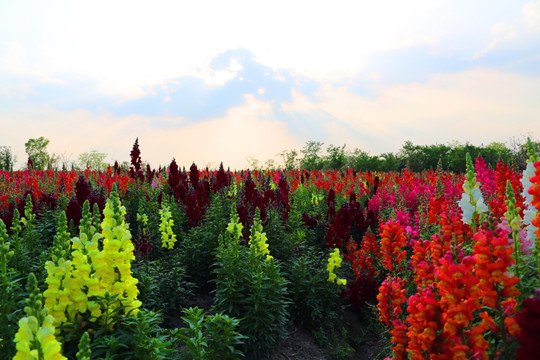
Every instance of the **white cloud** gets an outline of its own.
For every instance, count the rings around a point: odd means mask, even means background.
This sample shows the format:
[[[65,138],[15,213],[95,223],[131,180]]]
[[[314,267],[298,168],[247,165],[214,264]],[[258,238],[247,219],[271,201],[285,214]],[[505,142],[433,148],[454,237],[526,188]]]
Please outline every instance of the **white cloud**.
[[[214,86],[222,86],[229,81],[234,79],[238,75],[236,74],[244,68],[236,59],[231,59],[229,66],[223,70],[215,70],[211,68],[209,63],[202,66],[191,72],[191,75],[198,78],[204,80],[208,84]]]
[[[194,124],[186,125],[181,118],[165,118],[134,115],[126,117],[116,117],[110,114],[97,115],[85,110],[60,111],[48,106],[37,106],[17,111],[0,110],[0,122],[2,129],[0,136],[0,144],[12,146],[21,167],[25,160],[24,144],[28,139],[43,136],[50,140],[49,152],[63,154],[75,160],[79,154],[93,149],[108,153],[110,160],[129,160],[129,151],[138,136],[143,160],[148,161],[155,167],[159,165],[168,165],[174,156],[180,165],[190,166],[192,160],[201,167],[210,164],[217,167],[221,161],[227,166],[239,169],[247,167],[246,157],[250,155],[262,161],[273,158],[284,149],[295,148],[299,145],[287,132],[287,125],[273,118],[271,102],[257,101],[253,95],[245,95],[246,104],[229,109],[226,116]]]
[[[525,4],[522,8],[521,15],[518,19],[511,23],[499,22],[492,27],[490,39],[488,45],[475,53],[473,59],[478,59],[484,56],[488,52],[498,48],[504,47],[505,45],[512,44],[512,46],[519,46],[519,42],[527,44],[529,39],[533,38],[537,39],[540,35],[540,0],[536,0]]]
[[[540,1],[535,1],[526,4],[523,8],[523,16],[521,20],[525,27],[533,31],[540,31]]]
[[[3,44],[0,54],[0,74],[4,73],[9,76],[28,78],[36,78],[41,82],[54,84],[65,85],[65,82],[59,79],[50,77],[49,74],[44,71],[26,66],[29,62],[29,57],[27,49],[21,44],[16,42]]]
[[[475,53],[473,58],[474,60],[478,59],[482,57],[489,51],[495,49],[499,45],[505,42],[515,38],[518,36],[518,32],[516,29],[514,24],[510,24],[498,23],[492,29],[492,34],[494,38],[487,47]]]
[[[453,36],[454,44],[466,44],[482,35],[483,27],[494,18],[506,20],[504,10],[520,5],[518,1],[506,6],[494,5],[490,2],[488,11],[485,2],[424,0],[364,2],[349,0],[330,4],[326,2],[276,0],[270,3],[247,0],[185,2],[181,1],[108,1],[76,2],[66,1],[39,1],[3,3],[0,13],[0,31],[7,40],[20,44],[29,55],[19,64],[37,73],[60,79],[74,75],[95,80],[100,84],[100,90],[108,94],[136,98],[147,92],[149,86],[161,83],[169,79],[197,73],[211,83],[220,84],[234,76],[235,69],[213,73],[203,66],[216,56],[229,49],[244,48],[254,53],[257,61],[274,69],[283,68],[305,77],[321,80],[341,80],[358,74],[366,68],[369,54],[424,44],[435,45],[444,48],[448,37]],[[526,10],[534,23],[536,11]],[[475,16],[481,9],[487,18]]]
[[[327,143],[340,144],[346,143],[351,147],[360,147],[373,153],[396,152],[407,139],[419,144],[445,143],[455,140],[462,142],[468,141],[478,144],[482,143],[487,144],[494,141],[507,141],[512,135],[517,137],[531,132],[535,137],[540,137],[537,125],[540,121],[540,110],[536,98],[540,91],[540,79],[512,74],[506,74],[480,68],[459,73],[433,76],[426,84],[404,84],[391,86],[382,90],[376,98],[369,98],[353,94],[343,87],[325,86],[316,94],[320,100],[315,102],[298,93],[294,93],[292,102],[283,105],[283,110],[289,113],[308,113],[315,110],[324,111],[334,120],[327,123]]]

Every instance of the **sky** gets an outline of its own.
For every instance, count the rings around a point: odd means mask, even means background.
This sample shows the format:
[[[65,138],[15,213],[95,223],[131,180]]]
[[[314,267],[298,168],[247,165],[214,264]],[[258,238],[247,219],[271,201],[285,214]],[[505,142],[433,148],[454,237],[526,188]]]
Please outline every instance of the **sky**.
[[[155,167],[169,164],[174,157],[181,166],[217,167],[221,161],[232,169],[247,168],[250,159],[282,161],[279,154],[285,150],[301,150],[308,140],[321,141],[325,146],[346,144],[346,150],[361,149],[373,155],[398,151],[407,140],[420,145],[470,142],[476,146],[540,136],[540,0],[480,0],[280,1],[122,1],[14,1],[0,1],[0,146],[11,146],[20,167],[27,161],[24,144],[28,139],[43,136],[50,140],[47,150],[67,161],[75,161],[81,153],[95,150],[109,154],[105,161],[127,161],[136,137],[139,141],[142,159]]]

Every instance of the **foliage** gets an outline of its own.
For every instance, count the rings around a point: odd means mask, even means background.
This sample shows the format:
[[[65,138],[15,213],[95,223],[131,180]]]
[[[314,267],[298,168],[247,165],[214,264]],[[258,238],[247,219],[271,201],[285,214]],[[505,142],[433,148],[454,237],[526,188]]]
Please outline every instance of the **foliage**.
[[[207,289],[212,284],[210,280],[213,276],[211,272],[211,267],[215,260],[215,252],[218,246],[218,240],[219,236],[223,236],[228,223],[228,216],[232,203],[231,199],[218,192],[212,198],[211,203],[203,219],[203,225],[199,227],[195,227],[190,230],[182,244],[182,263],[185,264],[186,271],[191,280],[201,289]]]
[[[191,308],[184,309],[184,315],[182,319],[187,326],[178,330],[178,335],[181,341],[187,348],[188,354],[188,359],[198,360],[231,359],[238,359],[244,355],[239,349],[242,344],[245,337],[236,330],[239,324],[239,320],[220,313],[212,315],[206,315],[202,309],[189,307]]]
[[[0,170],[7,171],[13,171],[14,165],[16,162],[16,156],[14,156],[10,146],[0,146]]]
[[[82,153],[79,155],[78,160],[79,165],[83,170],[87,167],[91,168],[96,170],[105,171],[107,167],[107,163],[104,161],[107,156],[107,153],[98,152],[97,150],[90,150],[92,151]]]
[[[283,159],[284,169],[288,171],[296,169],[298,166],[298,152],[295,150],[285,150],[279,154],[282,158]]]
[[[242,226],[234,209],[225,237],[220,237],[220,242],[216,256],[216,287],[214,305],[216,311],[241,319],[239,332],[247,337],[244,346],[246,355],[252,358],[259,358],[273,349],[279,344],[286,334],[285,327],[288,317],[287,306],[289,302],[286,297],[286,280],[282,277],[280,267],[273,258],[268,258],[261,253],[255,243],[248,248],[239,243],[242,236]]]
[[[10,243],[4,222],[0,219],[0,299],[3,299],[0,303],[0,352],[8,357],[12,357],[15,353],[15,345],[12,341],[16,331],[16,321],[23,307],[23,297],[24,291],[20,284],[22,277],[14,269],[10,267],[10,261],[13,257],[14,251],[10,249]]]
[[[462,144],[454,141],[447,144],[417,145],[410,141],[406,141],[398,152],[394,153],[389,152],[378,155],[371,155],[368,151],[356,148],[351,151],[345,150],[346,145],[336,146],[331,144],[326,148],[326,153],[322,153],[324,142],[308,140],[301,151],[303,158],[297,159],[298,154],[296,150],[286,150],[280,153],[286,170],[291,170],[298,167],[309,170],[333,169],[337,170],[348,168],[363,171],[401,171],[406,168],[416,172],[428,170],[435,170],[440,162],[445,170],[463,173],[466,169],[465,156],[467,152],[474,158],[481,156],[486,162],[489,167],[494,168],[498,161],[510,164],[515,168],[522,169],[526,166],[527,150],[525,142],[513,139],[509,145],[499,142],[493,142],[487,145],[476,146],[469,143]],[[534,142],[534,147],[540,150],[540,142]]]
[[[183,264],[181,255],[177,253],[171,254],[166,259],[148,260],[135,263],[133,268],[134,274],[139,280],[137,285],[140,292],[139,298],[145,308],[149,309],[162,311],[165,316],[174,317],[182,307],[186,305],[189,299],[193,296],[194,284],[189,281]]]
[[[322,168],[322,164],[321,160],[322,158],[320,153],[324,143],[319,141],[307,141],[305,147],[301,151],[304,157],[300,160],[300,164],[303,169],[313,170],[317,170]]]
[[[291,320],[298,324],[306,326],[309,329],[314,330],[326,324],[333,323],[337,320],[338,309],[340,304],[338,286],[328,281],[328,273],[326,270],[325,258],[318,254],[308,251],[300,256],[292,259],[290,263],[286,265],[287,272],[286,277],[289,282],[288,292],[291,300],[289,311],[291,316]]]
[[[43,170],[48,165],[50,169],[50,163],[52,159],[47,151],[47,147],[50,141],[42,136],[38,138],[30,138],[25,144],[25,150],[28,156],[29,160],[31,160],[34,169]]]
[[[325,159],[325,164],[324,168],[335,169],[340,169],[344,168],[346,164],[346,159],[345,150],[346,144],[341,147],[330,144],[327,149],[327,155]]]

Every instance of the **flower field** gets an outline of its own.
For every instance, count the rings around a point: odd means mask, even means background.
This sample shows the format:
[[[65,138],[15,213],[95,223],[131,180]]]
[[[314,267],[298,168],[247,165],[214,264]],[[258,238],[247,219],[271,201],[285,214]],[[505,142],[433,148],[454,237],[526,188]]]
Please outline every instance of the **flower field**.
[[[198,169],[196,165],[181,170],[174,160],[165,168],[143,170],[137,143],[131,153],[130,170],[110,167],[105,171],[0,171],[0,354],[7,359],[255,359],[273,356],[293,326],[308,329],[317,343],[334,359],[363,358],[360,350],[372,345],[378,348],[373,358],[414,359],[536,359],[540,341],[539,245],[540,231],[540,159],[531,147],[526,170],[520,171],[500,162],[493,170],[480,158],[467,158],[467,174],[458,174],[440,169],[421,172],[306,171],[239,171]],[[352,313],[365,330],[359,332],[345,324]],[[377,336],[377,345],[367,340]]]

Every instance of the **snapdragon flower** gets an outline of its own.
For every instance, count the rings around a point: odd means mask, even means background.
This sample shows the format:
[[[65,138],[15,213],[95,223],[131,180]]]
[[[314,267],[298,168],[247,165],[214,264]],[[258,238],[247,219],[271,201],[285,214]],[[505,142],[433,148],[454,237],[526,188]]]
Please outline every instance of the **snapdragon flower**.
[[[34,274],[30,273],[28,277],[28,284],[27,286],[29,297],[26,301],[27,306],[24,309],[27,315],[18,321],[19,328],[14,340],[16,344],[17,354],[12,358],[15,360],[32,359],[39,360],[68,360],[61,353],[61,344],[55,337],[55,329],[53,316],[48,314],[47,309],[42,307],[42,295],[37,285],[37,281]]]
[[[249,244],[251,248],[253,248],[258,256],[266,256],[266,261],[274,258],[270,255],[269,246],[267,242],[268,239],[265,232],[263,230],[262,223],[260,217],[260,211],[258,207],[255,213],[254,222],[250,230]]]
[[[341,267],[342,259],[340,255],[340,252],[338,248],[335,248],[333,252],[330,253],[330,256],[328,260],[327,270],[329,274],[328,282],[335,282],[339,285],[346,285],[346,279],[337,279],[337,276],[333,270]]]
[[[482,221],[483,214],[487,212],[488,208],[484,201],[480,188],[480,184],[477,182],[474,167],[469,153],[466,154],[466,166],[467,168],[466,179],[463,185],[463,191],[462,197],[458,204],[462,210],[462,219],[463,223],[470,225],[474,228],[476,227],[475,219],[476,215],[480,215]]]
[[[141,304],[137,299],[138,290],[136,286],[138,280],[131,275],[131,261],[135,259],[133,252],[134,247],[131,241],[131,234],[124,219],[126,212],[125,207],[121,205],[115,185],[110,197],[106,202],[104,212],[104,218],[100,225],[101,233],[90,223],[89,206],[85,206],[85,215],[82,222],[83,226],[78,237],[71,239],[71,253],[68,260],[59,255],[52,261],[47,262],[45,266],[48,274],[46,281],[48,288],[44,293],[45,299],[45,306],[54,317],[54,326],[72,322],[83,314],[90,317],[90,321],[96,321],[103,315],[100,303],[96,300],[107,295],[117,296],[118,303],[108,308],[108,312],[113,312],[117,306],[123,306],[125,315],[129,312],[135,316]],[[57,247],[66,246],[59,243]]]
[[[231,220],[228,224],[226,231],[231,235],[233,239],[239,240],[242,236],[243,225],[240,221],[239,216],[236,212],[235,208],[234,207],[231,213]]]
[[[161,222],[159,228],[161,233],[162,241],[162,246],[169,249],[173,249],[174,245],[176,241],[176,236],[173,231],[172,227],[174,226],[174,220],[172,219],[172,215],[169,206],[165,205],[159,212],[161,218]]]
[[[528,149],[528,155],[527,164],[522,176],[521,182],[523,187],[522,195],[525,199],[526,207],[523,212],[523,224],[527,233],[527,240],[534,244],[536,241],[536,233],[535,235],[536,227],[532,223],[532,221],[536,216],[538,212],[536,208],[532,204],[533,196],[528,191],[533,185],[530,179],[535,176],[535,172],[536,170],[534,164],[538,160],[538,156],[534,150],[529,138],[527,143]]]

